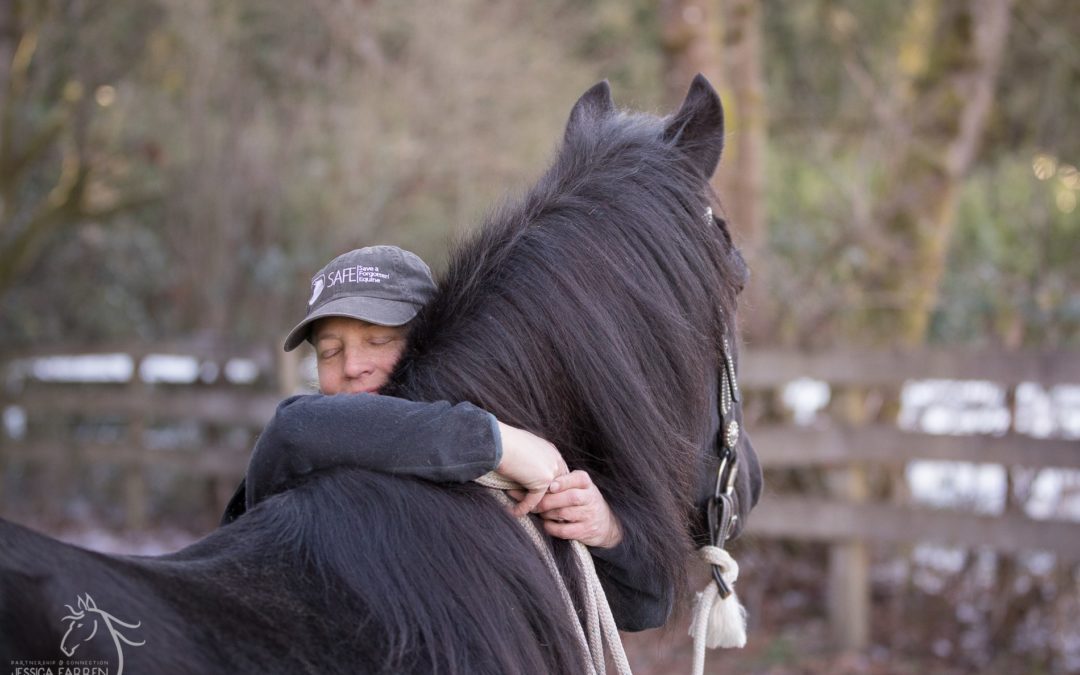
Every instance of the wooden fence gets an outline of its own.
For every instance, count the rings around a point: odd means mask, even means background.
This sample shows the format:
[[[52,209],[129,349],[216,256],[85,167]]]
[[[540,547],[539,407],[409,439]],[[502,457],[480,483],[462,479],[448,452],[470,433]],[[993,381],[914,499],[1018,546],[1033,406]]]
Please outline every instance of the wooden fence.
[[[147,345],[121,345],[90,349],[70,345],[5,354],[0,363],[3,387],[0,391],[0,411],[18,410],[24,428],[16,439],[0,428],[0,478],[6,475],[4,467],[31,467],[54,473],[103,466],[116,467],[122,474],[124,524],[134,530],[148,526],[148,473],[161,470],[200,480],[209,488],[192,501],[192,507],[207,516],[219,512],[244,473],[253,442],[283,396],[300,388],[295,354],[277,356],[272,348],[232,349],[210,341]],[[130,377],[119,382],[75,382],[35,377],[34,363],[53,358],[104,356],[110,355],[130,358]],[[197,368],[193,383],[147,382],[141,376],[145,364],[162,357],[190,358]],[[155,430],[178,424],[195,425],[197,442],[156,449],[151,439]],[[230,361],[241,360],[256,372],[250,381],[230,382],[226,374]],[[103,440],[85,431],[103,423],[115,426],[118,432]],[[0,494],[0,509],[10,500],[9,495]],[[51,501],[66,495],[40,495]],[[31,502],[40,503],[37,495],[30,495]]]
[[[902,466],[916,460],[944,460],[1017,466],[1080,469],[1080,441],[1040,440],[1010,432],[1002,436],[936,436],[901,430],[894,424],[872,422],[854,405],[874,391],[898,392],[906,381],[928,379],[989,380],[1011,390],[1024,381],[1048,386],[1080,382],[1080,355],[1064,353],[941,351],[923,350],[916,352],[847,351],[814,354],[761,350],[744,354],[740,380],[748,400],[749,430],[765,469],[813,470],[828,476],[828,492],[814,497],[770,490],[751,516],[749,531],[760,538],[829,542],[829,613],[838,643],[857,648],[867,644],[870,621],[868,544],[880,542],[930,542],[1011,553],[1037,550],[1053,552],[1062,560],[1080,561],[1080,522],[1034,520],[1016,512],[995,516],[872,500],[865,472],[870,465]],[[201,477],[212,485],[213,507],[218,510],[243,472],[255,434],[270,417],[279,398],[299,387],[296,358],[277,358],[273,349],[235,351],[213,345],[187,343],[93,351],[131,355],[134,376],[128,381],[108,384],[43,382],[24,372],[31,360],[51,355],[90,353],[72,347],[5,355],[0,362],[0,373],[6,373],[0,411],[17,407],[27,419],[24,437],[13,440],[0,432],[0,477],[4,466],[116,465],[124,472],[124,499],[128,525],[137,528],[147,524],[147,469],[164,467]],[[774,401],[787,383],[804,376],[829,383],[833,401],[825,418],[809,428],[773,422],[755,424],[754,401]],[[229,359],[243,357],[257,364],[260,373],[254,382],[236,386],[219,377],[191,384],[149,384],[139,379],[140,365],[153,354],[189,354],[218,374]],[[171,422],[195,423],[202,429],[200,446],[158,451],[148,447],[147,436],[153,426]],[[75,439],[73,421],[117,419],[123,431],[117,440]]]
[[[758,537],[829,542],[828,611],[836,643],[856,649],[868,644],[870,624],[869,543],[933,543],[969,549],[988,549],[1003,553],[1047,551],[1068,562],[1080,561],[1080,521],[1034,520],[1017,512],[990,516],[960,511],[872,501],[866,471],[871,464],[901,467],[916,460],[940,460],[1041,468],[1080,469],[1080,440],[1035,439],[1010,430],[1003,436],[945,436],[903,431],[895,425],[867,421],[858,403],[874,392],[898,393],[905,381],[933,379],[990,381],[1005,388],[1011,419],[1015,421],[1015,389],[1025,381],[1047,386],[1080,383],[1080,354],[952,350],[924,350],[909,352],[847,351],[813,354],[761,350],[746,354],[741,371],[744,389],[759,393],[774,392],[796,378],[808,377],[829,383],[837,409],[824,424],[813,427],[749,425],[754,444],[765,469],[823,469],[828,478],[829,495],[822,497],[768,493],[751,516],[748,530]],[[843,405],[845,396],[855,409]]]

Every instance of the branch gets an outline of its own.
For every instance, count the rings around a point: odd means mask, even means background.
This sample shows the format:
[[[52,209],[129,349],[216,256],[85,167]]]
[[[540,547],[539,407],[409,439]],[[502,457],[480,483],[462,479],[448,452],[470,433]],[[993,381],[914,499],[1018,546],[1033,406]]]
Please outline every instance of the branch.
[[[992,102],[1011,17],[1010,6],[1012,0],[993,0],[981,3],[970,13],[975,23],[974,45],[972,49],[976,66],[954,85],[958,95],[968,103],[961,110],[958,122],[958,132],[946,155],[946,165],[953,175],[962,176],[966,174],[979,147],[982,134]]]
[[[39,156],[57,139],[69,120],[69,115],[64,112],[55,111],[44,125],[30,140],[26,145],[25,149],[20,152],[5,153],[4,160],[6,160],[4,167],[5,175],[2,179],[6,184],[9,180],[13,183],[17,182],[16,177],[35,159]]]
[[[119,200],[113,204],[106,207],[89,210],[79,210],[79,221],[107,221],[126,211],[133,210],[159,202],[161,198],[160,193],[149,193],[133,196]]]
[[[37,47],[38,28],[27,28],[19,40],[13,55],[8,76],[7,90],[3,109],[0,113],[0,157],[5,157],[13,154],[12,147],[14,136],[14,112],[16,103],[25,90],[27,73],[31,61]]]
[[[53,230],[60,225],[75,220],[78,212],[78,204],[84,192],[89,169],[80,163],[72,170],[71,160],[67,160],[57,184],[49,194],[39,205],[32,217],[10,243],[0,250],[0,294],[7,290],[17,276],[23,272],[36,257],[42,243]]]

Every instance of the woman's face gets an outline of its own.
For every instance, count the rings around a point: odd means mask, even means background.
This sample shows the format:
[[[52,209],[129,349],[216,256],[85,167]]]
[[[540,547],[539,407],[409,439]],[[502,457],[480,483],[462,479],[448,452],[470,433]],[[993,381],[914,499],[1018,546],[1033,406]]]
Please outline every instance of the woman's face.
[[[316,354],[320,390],[325,394],[352,393],[374,393],[388,382],[391,373],[405,347],[406,328],[375,325],[356,319],[340,317],[328,317],[315,322],[312,335]]]

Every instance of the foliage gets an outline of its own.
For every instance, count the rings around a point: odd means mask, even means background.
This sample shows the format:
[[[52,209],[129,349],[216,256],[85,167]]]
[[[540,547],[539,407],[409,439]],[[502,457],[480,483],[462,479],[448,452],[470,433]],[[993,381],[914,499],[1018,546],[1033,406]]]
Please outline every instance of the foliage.
[[[904,35],[918,25],[917,3],[859,3],[822,0],[793,7],[785,3],[766,3],[766,78],[769,84],[770,138],[766,195],[772,263],[766,282],[778,303],[776,336],[782,341],[814,345],[867,339],[874,332],[863,311],[890,307],[897,301],[868,279],[880,273],[912,277],[924,273],[893,249],[883,262],[879,254],[886,246],[879,204],[911,186],[890,178],[889,163],[911,140],[889,132],[889,121],[908,109],[896,91],[906,72],[919,68],[926,55]],[[997,87],[998,94],[976,162],[959,191],[954,226],[928,333],[929,340],[1063,345],[1078,340],[1075,300],[1078,280],[1066,252],[1080,249],[1077,215],[1070,205],[1075,192],[1074,168],[1080,136],[1068,122],[1077,102],[1080,53],[1075,44],[1076,19],[1062,2],[1016,3]],[[1060,173],[1041,184],[1033,174],[1033,162],[1044,154]],[[932,105],[931,99],[915,98],[918,106]]]
[[[42,19],[54,41],[42,42],[30,73],[43,81],[74,72],[73,55],[101,40],[117,46],[94,56],[103,63],[93,87],[108,86],[114,94],[107,107],[87,102],[88,126],[101,158],[163,188],[157,203],[103,222],[89,214],[73,214],[65,230],[46,233],[41,245],[50,255],[37,256],[3,296],[0,343],[71,337],[94,340],[124,335],[148,338],[205,332],[240,339],[276,335],[293,322],[311,271],[345,248],[386,241],[412,248],[437,266],[445,255],[445,242],[477,219],[500,194],[538,172],[559,134],[565,109],[598,74],[580,55],[587,50],[600,62],[617,59],[625,48],[590,38],[641,18],[611,8],[586,22],[570,2],[551,15],[542,7],[501,5],[472,0],[430,6],[417,3],[345,3],[323,0],[272,6],[252,0],[238,2],[159,0],[111,4],[97,11],[100,27],[88,32],[84,17],[54,9]],[[43,120],[54,87],[7,100],[34,121]],[[134,28],[133,8],[144,8],[153,18]],[[56,171],[56,158],[43,171]],[[75,269],[61,261],[80,260]]]
[[[558,136],[564,111],[579,92],[601,76],[614,80],[623,105],[657,110],[663,98],[663,45],[657,5],[647,0],[531,3],[454,0],[437,4],[319,0],[274,5],[250,0],[119,0],[110,3],[21,1],[0,18],[1,81],[10,86],[18,41],[36,30],[38,38],[22,89],[7,87],[3,102],[16,132],[0,148],[8,159],[0,251],[10,247],[78,160],[86,173],[85,190],[52,226],[41,229],[24,261],[3,265],[12,282],[1,290],[0,343],[210,333],[242,340],[277,335],[294,320],[307,274],[340,250],[382,240],[405,245],[440,267],[447,242],[471,226],[494,201],[539,172]],[[762,14],[769,125],[766,168],[767,250],[753,277],[768,293],[773,341],[806,344],[867,339],[872,327],[864,310],[895,305],[891,290],[870,281],[884,269],[898,275],[919,273],[884,254],[880,204],[898,189],[888,161],[905,139],[888,136],[890,116],[909,114],[933,52],[923,34],[939,4],[814,0],[797,4],[765,0]],[[1080,97],[1076,15],[1063,0],[1035,0],[1014,5],[1011,35],[981,151],[956,200],[955,221],[927,337],[942,341],[1065,344],[1077,340],[1076,276],[1065,252],[1080,247],[1073,209],[1080,137],[1071,121]],[[24,170],[13,173],[9,160],[32,146],[41,148]],[[1032,172],[1036,155],[1054,163],[1054,176],[1039,181]]]

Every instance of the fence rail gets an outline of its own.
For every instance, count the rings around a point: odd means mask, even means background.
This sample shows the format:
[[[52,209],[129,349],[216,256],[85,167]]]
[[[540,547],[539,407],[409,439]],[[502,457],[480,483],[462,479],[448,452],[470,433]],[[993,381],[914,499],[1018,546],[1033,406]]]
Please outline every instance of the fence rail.
[[[29,411],[40,411],[59,416],[78,415],[86,417],[114,416],[129,419],[139,418],[151,420],[180,420],[240,426],[262,427],[271,417],[282,396],[275,393],[191,386],[183,387],[175,385],[154,386],[107,385],[68,387],[52,384],[32,388],[17,395],[0,397],[0,405],[17,405]]]
[[[1080,561],[1080,523],[1070,521],[1036,520],[1016,514],[980,515],[937,509],[909,507],[875,503],[847,503],[829,499],[772,496],[757,507],[752,515],[750,532],[757,537],[773,537],[797,540],[834,542],[852,540],[895,543],[923,542],[977,549],[984,548],[1006,553],[1028,553],[1036,551],[1048,551],[1070,561]]]
[[[873,350],[855,348],[812,353],[786,350],[761,349],[745,352],[740,370],[741,385],[761,389],[778,387],[797,378],[804,377],[822,380],[834,385],[897,386],[907,380],[930,379],[985,380],[1008,386],[1030,381],[1049,386],[1060,384],[1080,384],[1080,355],[1074,352],[1058,351],[1012,351],[992,349],[963,349]]]
[[[62,447],[50,442],[36,441],[12,445],[4,449],[3,455],[6,460],[60,465],[72,461],[83,464],[105,464],[147,468],[168,468],[180,472],[198,475],[213,479],[219,478],[235,481],[245,472],[249,457],[247,451],[231,446],[210,446],[197,451],[180,450],[160,451],[148,451],[142,448],[111,443],[85,442],[74,446]]]
[[[1080,444],[1077,440],[1054,439],[1038,439],[1013,433],[998,437],[990,436],[935,435],[907,431],[884,425],[863,427],[836,427],[825,429],[810,429],[799,427],[762,427],[751,430],[753,440],[765,468],[777,468],[848,465],[853,463],[902,464],[919,460],[931,460],[997,464],[1006,466],[1045,467],[1080,469]]]

